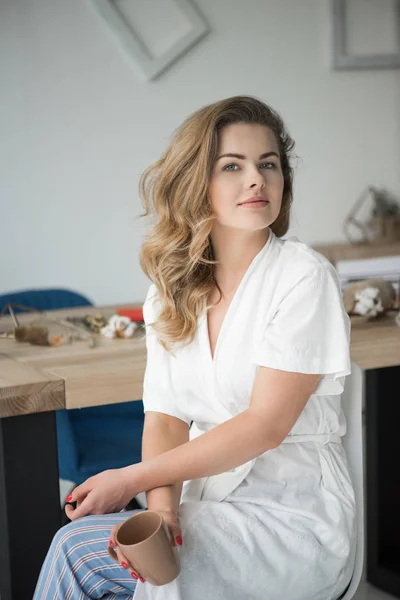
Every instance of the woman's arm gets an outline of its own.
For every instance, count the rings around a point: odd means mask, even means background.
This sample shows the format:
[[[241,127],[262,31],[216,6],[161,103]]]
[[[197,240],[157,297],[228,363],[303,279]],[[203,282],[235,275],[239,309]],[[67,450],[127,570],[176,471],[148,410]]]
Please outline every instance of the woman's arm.
[[[179,419],[165,414],[154,412],[146,412],[143,434],[142,445],[142,457],[143,461],[147,461],[181,445],[189,441],[189,429],[188,425]],[[169,511],[176,513],[179,506],[182,488],[182,481],[173,484],[154,488],[146,491],[146,499],[148,508],[152,510],[160,510]]]
[[[178,490],[182,481],[215,475],[227,471],[251,460],[280,444],[293,427],[318,383],[320,375],[295,373],[260,367],[255,379],[249,409],[193,440],[188,442],[188,426],[179,424],[179,437],[174,426],[165,427],[163,432],[160,427],[150,428],[148,419],[145,446],[150,443],[154,456],[134,465],[101,473],[88,479],[73,491],[69,500],[77,503],[76,508],[66,507],[67,516],[72,520],[90,514],[100,514],[120,511],[134,495],[150,490],[150,501],[153,508],[161,510],[160,502],[179,502]],[[170,443],[178,444],[178,436],[181,445],[162,452]],[[167,486],[173,486],[174,492],[166,491]]]
[[[126,467],[125,472],[128,478],[132,476],[132,487],[139,486],[145,490],[198,478],[210,476],[225,472],[249,461],[280,444],[293,427],[318,383],[320,375],[285,372],[265,367],[260,367],[256,376],[249,409],[191,441],[132,467]]]

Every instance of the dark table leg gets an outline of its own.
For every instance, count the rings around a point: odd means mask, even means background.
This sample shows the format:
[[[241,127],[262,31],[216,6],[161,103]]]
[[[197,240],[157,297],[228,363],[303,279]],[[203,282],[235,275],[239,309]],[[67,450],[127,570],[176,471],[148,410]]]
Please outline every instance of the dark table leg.
[[[400,366],[366,371],[366,468],[367,490],[367,579],[378,588],[400,598],[400,397]]]
[[[61,512],[59,494],[56,424],[54,412],[45,412],[0,419],[0,600],[32,600],[40,569],[54,534],[59,529],[61,522]]]

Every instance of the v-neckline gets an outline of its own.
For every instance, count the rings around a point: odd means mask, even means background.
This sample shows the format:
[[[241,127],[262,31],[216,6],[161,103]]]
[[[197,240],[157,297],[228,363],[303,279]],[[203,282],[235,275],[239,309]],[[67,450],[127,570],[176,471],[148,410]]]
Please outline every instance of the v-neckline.
[[[204,311],[202,318],[203,318],[204,333],[206,345],[208,352],[208,357],[212,364],[215,364],[218,352],[221,342],[222,336],[226,328],[232,313],[234,304],[236,304],[239,294],[250,274],[266,251],[270,247],[274,233],[269,229],[269,235],[265,244],[252,260],[244,274],[234,294],[223,319],[217,338],[214,350],[214,356],[212,353],[209,333],[208,324],[208,311]]]

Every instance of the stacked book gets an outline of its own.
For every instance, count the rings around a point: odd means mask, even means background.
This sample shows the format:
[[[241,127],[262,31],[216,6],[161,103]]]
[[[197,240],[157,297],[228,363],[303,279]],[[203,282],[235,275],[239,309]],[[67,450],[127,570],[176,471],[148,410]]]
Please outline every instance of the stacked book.
[[[335,265],[343,288],[349,283],[353,281],[363,280],[373,278],[382,278],[390,281],[397,285],[400,281],[400,255],[395,256],[377,257],[364,259],[350,260],[338,260]]]

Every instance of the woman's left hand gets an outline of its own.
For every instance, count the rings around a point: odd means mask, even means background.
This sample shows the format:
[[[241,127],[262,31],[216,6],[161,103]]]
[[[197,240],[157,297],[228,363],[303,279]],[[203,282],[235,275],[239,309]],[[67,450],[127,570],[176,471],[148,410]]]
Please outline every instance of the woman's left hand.
[[[118,512],[125,508],[132,498],[140,492],[139,477],[135,477],[136,465],[129,466],[129,472],[124,468],[119,469],[107,470],[91,477],[73,490],[66,500],[68,502],[77,503],[75,508],[68,504],[66,505],[65,510],[67,517],[72,520],[91,514],[104,514],[114,512]]]

